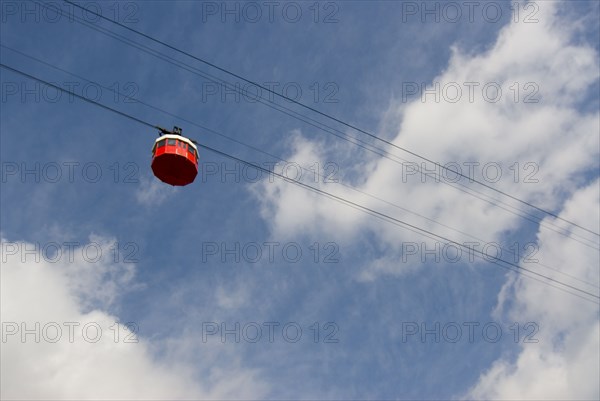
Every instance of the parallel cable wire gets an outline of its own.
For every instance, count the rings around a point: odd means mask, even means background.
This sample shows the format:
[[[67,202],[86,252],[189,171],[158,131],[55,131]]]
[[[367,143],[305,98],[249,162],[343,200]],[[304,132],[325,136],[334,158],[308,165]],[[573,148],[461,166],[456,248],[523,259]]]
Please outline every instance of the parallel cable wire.
[[[555,232],[559,233],[567,238],[581,243],[593,249],[600,249],[590,240],[572,232],[552,222],[544,222],[541,218],[488,195],[460,183],[455,184],[441,180],[436,175],[436,182],[440,182],[506,211]],[[258,97],[257,101],[273,109],[295,118],[332,135],[356,145],[366,150],[404,166],[400,161],[409,161],[382,149],[345,133],[284,106]],[[171,64],[207,79],[213,82],[217,82],[229,88],[231,84],[180,61],[174,61],[156,50],[140,44],[104,28],[97,27],[84,21],[76,16],[69,16],[79,23],[89,28],[97,31],[116,40],[138,49]],[[501,206],[497,203],[500,203],[534,218],[530,218]],[[422,178],[432,174],[423,172],[417,164],[417,169]],[[233,90],[245,94],[237,87],[232,87]],[[485,199],[474,194],[475,192],[492,200]],[[548,227],[558,227],[561,232]],[[578,240],[589,241],[589,245]],[[306,120],[312,121],[322,126],[316,125]],[[54,10],[62,14],[63,10]],[[340,133],[341,135],[336,134],[330,130]],[[470,180],[473,178],[462,175]],[[45,7],[43,3],[36,3]],[[457,186],[465,188],[464,190]]]
[[[204,131],[221,137],[236,143],[285,163],[290,163],[290,161],[267,152],[221,133],[180,116],[145,102],[122,93],[110,87],[105,86],[62,68],[20,51],[0,43],[0,47],[7,49],[39,63],[89,83],[93,83],[107,90],[124,98],[165,114],[202,129]],[[475,240],[490,243],[467,233],[405,208],[397,204],[381,198],[355,187],[339,181],[337,184],[362,194],[413,215],[417,216],[437,225],[441,226]],[[555,268],[539,262],[534,262],[538,265],[580,282],[596,288],[598,284],[584,280]],[[500,248],[502,252],[506,251],[513,256],[518,256],[516,252],[507,249],[500,244]],[[300,166],[302,170],[308,173],[312,173],[313,171]],[[320,178],[325,178],[319,173],[315,174]]]
[[[69,0],[64,0],[65,2],[129,31],[168,48],[176,52],[186,56],[245,82],[256,86],[272,94],[329,119],[363,134],[373,139],[419,158],[435,165],[440,168],[468,179],[484,187],[494,191],[546,214],[580,229],[600,237],[600,234],[559,216],[551,212],[487,184],[457,172],[430,159],[417,153],[396,144],[331,115],[268,88],[231,71],[169,44],[103,15],[87,9]]]
[[[503,259],[492,257],[484,252],[475,249],[414,225],[349,200],[318,188],[309,185],[297,180],[291,179],[281,174],[269,170],[265,168],[203,144],[197,143],[200,147],[218,155],[222,156],[267,173],[275,175],[279,178],[351,207],[378,218],[432,239],[436,238],[478,255],[481,259],[540,282],[595,304],[599,304],[600,296],[521,266]],[[7,65],[0,63],[0,67],[68,94],[112,112],[148,127],[158,129],[159,127],[136,117],[100,103],[73,92]],[[568,290],[573,290],[581,294],[574,293]],[[559,284],[564,287],[557,286],[553,283]]]
[[[52,64],[7,46],[0,43],[0,47],[8,49],[23,56],[47,66],[87,82],[95,84],[113,93],[152,109],[176,118],[189,124],[200,128],[204,131],[214,134],[236,143],[285,163],[291,162],[278,156],[277,156],[218,132],[195,122],[152,105],[122,93],[111,88],[92,81],[84,77]],[[424,219],[440,226],[444,227],[473,239],[486,243],[490,243],[467,233],[405,208],[399,205],[342,182],[334,182],[337,184],[401,210]],[[585,284],[596,287],[596,284],[583,280],[560,270],[538,262],[534,263]],[[505,251],[514,256],[518,256],[515,252],[507,249],[501,246],[501,251]],[[299,166],[304,171],[308,173],[315,173],[303,167]],[[320,178],[325,178],[319,173],[314,174]]]
[[[453,183],[440,180],[436,175],[436,182],[445,184],[494,206],[562,235],[566,238],[576,241],[590,248],[600,250],[595,243],[554,223],[545,221],[539,217],[511,205],[460,183]],[[265,105],[339,138],[398,164],[404,168],[402,161],[409,161],[355,137],[349,135],[314,119],[296,112],[287,107],[261,98],[255,99]],[[79,23],[87,27],[160,59],[166,62],[205,78],[213,82],[222,84],[229,88],[232,85],[228,82],[197,69],[194,67],[180,61],[176,61],[153,49],[138,43],[104,28],[97,27],[84,21],[80,18],[75,16],[69,16]],[[431,174],[423,172],[418,164],[416,169],[421,175],[422,179]],[[446,169],[474,182],[472,178],[458,173],[450,169]],[[232,86],[233,90],[242,93],[238,87]],[[43,3],[36,2],[41,6],[46,7]],[[508,208],[499,205],[498,203],[505,204]],[[65,13],[60,9],[54,11]],[[549,226],[557,227],[559,231]],[[332,131],[339,132],[340,136]],[[523,214],[512,211],[517,210]],[[525,215],[533,217],[533,219],[525,216]],[[310,122],[305,119],[315,122]],[[459,186],[465,189],[458,188]]]

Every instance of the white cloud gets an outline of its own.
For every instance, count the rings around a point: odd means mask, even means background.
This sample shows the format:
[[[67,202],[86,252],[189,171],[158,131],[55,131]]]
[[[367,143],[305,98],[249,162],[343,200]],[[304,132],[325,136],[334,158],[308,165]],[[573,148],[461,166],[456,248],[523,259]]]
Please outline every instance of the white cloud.
[[[115,240],[92,236],[88,242],[59,257],[42,255],[35,250],[34,244],[2,240],[1,295],[2,333],[1,354],[1,399],[184,399],[261,398],[268,387],[260,378],[257,371],[244,368],[236,359],[221,354],[219,360],[215,360],[214,351],[204,346],[201,351],[207,354],[206,364],[194,365],[176,356],[197,339],[197,332],[189,337],[171,338],[167,345],[169,349],[168,358],[157,359],[151,350],[161,346],[144,338],[142,327],[138,334],[130,332],[118,317],[106,311],[123,292],[135,285],[133,265],[113,262],[111,250]],[[103,258],[96,259],[96,246],[100,247]],[[23,338],[24,330],[32,331]]]
[[[163,183],[155,177],[141,177],[139,185],[136,192],[136,200],[141,204],[148,207],[161,205],[169,196],[175,193],[177,189]]]
[[[492,367],[480,377],[479,382],[466,394],[469,399],[595,399],[600,399],[599,379],[600,375],[600,324],[598,318],[598,306],[536,282],[520,277],[506,284],[499,299],[497,315],[501,314],[505,304],[509,304],[508,316],[511,322],[539,322],[538,344],[524,343],[515,362],[502,358],[493,363]],[[540,249],[537,256],[542,261],[552,261],[555,266],[560,266],[560,271],[596,284],[596,289],[587,290],[597,294],[599,257],[598,252],[573,241],[568,241],[555,233],[539,232]],[[577,192],[567,203],[561,217],[582,224],[591,221],[600,221],[599,209],[600,201],[600,180]],[[551,277],[565,281],[565,277],[554,271]]]
[[[298,186],[283,181],[275,177],[270,184],[268,179],[263,184],[249,187],[257,197],[261,198],[263,202],[261,213],[266,220],[273,223],[273,236],[281,240],[288,238],[293,238],[295,234],[302,233],[309,234],[328,229],[325,225],[333,224],[340,229],[335,234],[340,235],[353,232],[352,227],[357,224],[360,219],[364,218],[360,212],[352,213],[333,201],[326,200],[320,195]],[[324,154],[322,143],[312,143],[301,136],[300,132],[295,131],[290,142],[294,154],[289,163],[276,167],[276,172],[292,179],[297,179],[308,185],[332,192],[330,186],[322,182],[325,180],[340,179],[336,166],[324,167],[328,162]],[[305,170],[300,170],[299,166]]]
[[[509,24],[501,30],[496,43],[484,53],[472,55],[455,47],[446,71],[432,80],[441,86],[459,84],[464,94],[455,104],[448,101],[450,94],[436,103],[431,95],[423,102],[419,99],[398,110],[403,121],[393,143],[443,164],[453,162],[460,164],[463,174],[469,174],[467,163],[479,163],[474,172],[474,177],[508,193],[547,209],[559,208],[565,197],[583,184],[582,172],[597,167],[600,124],[598,113],[581,113],[577,107],[586,96],[585,89],[599,80],[597,52],[586,44],[574,44],[572,38],[577,24],[560,15],[552,2],[539,3],[538,23]],[[403,176],[408,170],[386,158],[375,158],[366,152],[360,159],[371,158],[369,163],[361,165],[362,173],[352,181],[359,183],[359,189],[488,242],[501,240],[507,232],[518,229],[523,221],[520,217],[429,178],[423,184],[419,174]],[[274,183],[265,182],[254,192],[261,202],[263,215],[270,225],[274,237],[280,238],[307,232],[320,231],[325,237],[354,236],[371,232],[385,245],[397,251],[403,242],[414,240],[414,234],[279,180]],[[325,190],[462,243],[473,239],[390,205],[334,184],[320,184]],[[288,160],[302,159],[307,153],[321,160],[346,160],[354,145],[340,145],[328,152],[322,144],[296,138],[291,145],[292,153]],[[499,85],[503,92],[498,102],[485,101],[481,90],[487,84]],[[539,103],[524,103],[525,97],[537,88]],[[392,153],[421,164],[419,160],[396,149],[389,149]],[[471,102],[467,85],[470,81],[478,83]],[[502,196],[478,186],[471,187],[497,199]],[[502,175],[498,182],[493,182],[496,162],[500,166]],[[346,162],[340,169],[342,174],[349,169],[354,173],[356,167]],[[390,274],[394,271],[375,267],[373,273]],[[538,183],[523,182],[531,173]],[[515,179],[514,163],[518,163],[519,176]],[[504,198],[513,207],[522,205]],[[467,185],[469,180],[463,179],[458,183]]]
[[[222,285],[216,288],[216,297],[217,305],[221,308],[228,309],[238,309],[244,305],[248,300],[249,295],[247,289],[241,286],[237,286],[234,288],[227,288]]]
[[[556,2],[539,2],[538,24],[511,23],[502,29],[495,44],[482,54],[472,54],[454,47],[447,69],[432,80],[443,85],[457,82],[463,89],[463,97],[456,103],[417,100],[398,110],[402,123],[393,143],[441,163],[458,162],[501,163],[503,176],[499,182],[490,184],[508,193],[547,209],[562,209],[560,216],[597,231],[599,220],[598,180],[582,190],[588,172],[598,170],[600,119],[598,112],[582,112],[580,107],[599,78],[598,54],[594,48],[575,39],[581,21],[572,20]],[[599,399],[599,326],[597,305],[520,276],[510,280],[499,296],[498,317],[505,309],[512,322],[538,322],[540,343],[523,344],[515,361],[499,358],[469,391],[466,398],[482,399]],[[403,242],[414,240],[414,234],[376,219],[358,216],[356,211],[316,196],[307,195],[285,182],[266,183],[256,192],[274,236],[279,237],[318,230],[328,237],[350,233],[357,242],[365,232],[372,233],[388,251],[385,257],[366,266],[358,275],[359,279],[369,281],[383,275],[400,274],[416,267],[411,264],[385,263],[397,259]],[[416,174],[403,183],[402,168],[386,158],[372,158],[361,176],[354,179],[362,190],[487,241],[502,241],[508,232],[522,228],[521,218],[429,179],[424,185]],[[557,219],[547,218],[543,221],[573,231],[569,238],[541,228],[538,239],[540,262],[558,268],[559,272],[539,271],[598,294],[598,252],[572,240],[575,233],[597,240]],[[325,185],[325,189],[364,205],[461,242],[470,238],[339,186]],[[290,161],[303,153],[320,149],[320,158],[332,160],[340,148],[327,153],[310,141],[295,139]],[[504,91],[498,103],[482,101],[481,88],[487,83],[497,83]],[[523,183],[526,162],[535,162],[537,183]],[[464,82],[479,82],[474,101],[470,103]],[[537,88],[539,103],[523,103],[524,96]],[[522,170],[516,183],[510,169],[516,161]],[[307,210],[318,216],[318,221],[305,221],[300,218]],[[565,274],[596,284],[591,286],[571,278]],[[512,88],[519,87],[518,103]],[[496,198],[501,195],[478,188]],[[395,154],[411,159],[406,154],[393,150]]]

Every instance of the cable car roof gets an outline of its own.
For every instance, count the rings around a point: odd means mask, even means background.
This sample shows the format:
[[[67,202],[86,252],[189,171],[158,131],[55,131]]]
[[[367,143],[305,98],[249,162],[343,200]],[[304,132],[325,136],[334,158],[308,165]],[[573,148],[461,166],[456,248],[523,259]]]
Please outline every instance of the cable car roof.
[[[189,139],[185,137],[179,135],[173,134],[166,134],[159,137],[155,140],[155,144],[164,139],[174,139],[179,140],[186,143],[192,147],[197,151],[197,146]]]

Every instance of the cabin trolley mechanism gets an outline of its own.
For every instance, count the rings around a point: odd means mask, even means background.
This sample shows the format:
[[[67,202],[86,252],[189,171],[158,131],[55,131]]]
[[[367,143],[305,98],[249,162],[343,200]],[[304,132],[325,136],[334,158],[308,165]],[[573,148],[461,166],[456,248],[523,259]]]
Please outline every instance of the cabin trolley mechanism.
[[[152,160],[151,167],[155,176],[162,181],[173,186],[184,186],[193,182],[197,175],[198,171],[198,154],[197,147],[192,140],[183,136],[181,128],[175,127],[170,131],[160,127],[156,127],[159,131],[159,136],[156,140],[152,149]]]

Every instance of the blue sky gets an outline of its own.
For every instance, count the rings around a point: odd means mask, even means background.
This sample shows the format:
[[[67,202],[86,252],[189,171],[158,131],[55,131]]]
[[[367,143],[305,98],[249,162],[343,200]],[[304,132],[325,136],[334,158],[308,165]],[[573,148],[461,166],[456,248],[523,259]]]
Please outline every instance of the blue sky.
[[[2,396],[11,398],[364,399],[482,399],[598,399],[598,337],[585,337],[598,331],[598,298],[584,300],[476,259],[450,263],[432,240],[275,179],[251,183],[243,166],[201,150],[201,170],[194,184],[175,190],[152,177],[149,154],[157,132],[62,93],[55,102],[55,92],[3,68],[0,154],[2,161],[1,220],[3,337],[12,323],[85,322],[135,322],[137,343],[32,344],[10,335],[2,344]],[[493,163],[501,166],[502,180],[489,184],[598,233],[598,47],[598,2],[518,2],[518,16],[508,2],[487,2],[503,12],[497,22],[477,8],[470,23],[466,3],[456,3],[463,14],[454,24],[446,7],[437,2],[281,2],[269,22],[267,2],[101,2],[84,3],[120,22],[263,85],[273,85],[303,103],[442,163],[478,163],[476,179],[490,180],[481,167]],[[463,243],[469,235],[491,242],[535,250],[540,263],[528,264],[504,252],[503,258],[598,295],[598,236],[572,227],[465,181],[460,183],[544,220],[532,223],[441,183],[421,182],[418,174],[403,180],[403,167],[259,103],[222,93],[207,79],[120,42],[63,16],[59,21],[31,2],[2,1],[2,44],[181,117],[164,114],[100,88],[2,47],[1,62],[168,129],[175,124],[197,141],[263,166],[274,159],[194,126],[189,121],[305,167],[302,181]],[[234,84],[246,83],[104,21],[92,23],[162,53],[168,58]],[[457,103],[406,95],[407,84],[434,86],[457,82],[464,93]],[[424,219],[333,183],[314,182],[308,171],[316,170],[430,219]],[[374,142],[344,126],[278,98],[275,102],[366,142]],[[57,264],[24,252],[35,244],[43,251],[56,242],[64,253]],[[498,104],[484,100],[478,88],[498,81],[504,93]],[[243,339],[206,333],[224,323],[229,330],[239,324]],[[303,329],[298,343],[286,339],[279,330],[290,322]],[[80,253],[91,244],[101,244],[103,260],[89,262]],[[499,341],[491,341],[481,329],[490,325],[503,330]],[[438,5],[440,21],[421,17],[422,8]],[[468,102],[464,81],[479,84],[474,101]],[[255,325],[263,328],[257,343],[244,337]],[[423,162],[379,143],[380,147],[411,162]],[[27,384],[28,369],[19,360],[41,367]],[[65,243],[75,243],[75,261],[67,261]],[[82,11],[57,1],[62,10],[82,18]],[[267,321],[276,324],[274,342],[268,341]],[[263,14],[255,24],[248,15],[256,5]],[[303,10],[297,23],[281,12]],[[226,7],[240,10],[239,17],[218,14]],[[451,329],[461,327],[463,337],[452,343]],[[438,330],[439,341],[431,334],[421,337],[421,328]],[[535,344],[524,342],[525,335],[534,331]],[[523,102],[534,89],[537,103]],[[468,340],[468,324],[474,324],[474,340]],[[275,243],[273,261],[265,243]],[[440,260],[422,250],[435,249]]]

